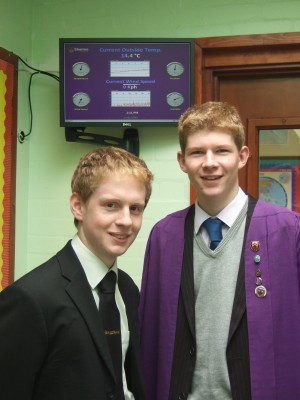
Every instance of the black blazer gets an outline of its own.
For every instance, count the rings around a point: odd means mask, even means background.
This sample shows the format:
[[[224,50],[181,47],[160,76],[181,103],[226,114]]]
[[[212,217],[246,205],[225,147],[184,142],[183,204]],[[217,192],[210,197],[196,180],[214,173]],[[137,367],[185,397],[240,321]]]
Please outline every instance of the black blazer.
[[[195,314],[194,281],[193,268],[193,248],[194,214],[195,210],[192,206],[185,220],[185,240],[179,300],[178,305],[177,322],[171,380],[169,396],[169,400],[186,400],[191,388],[195,365],[196,357]],[[242,251],[233,306],[228,336],[228,340],[226,354],[228,370],[233,400],[250,400],[251,396],[247,320],[244,281],[244,251]],[[250,222],[256,202],[257,201],[249,196],[249,201],[244,238],[245,240]]]
[[[0,386],[1,398],[8,400],[91,400],[114,399],[115,382],[113,368],[97,309],[93,296],[82,267],[69,241],[64,248],[48,261],[11,285],[0,293]],[[125,368],[129,390],[133,392],[136,400],[144,399],[140,364],[139,333],[137,310],[139,299],[139,291],[131,278],[124,272],[119,270],[119,288],[125,303],[130,333],[130,342],[125,363]]]

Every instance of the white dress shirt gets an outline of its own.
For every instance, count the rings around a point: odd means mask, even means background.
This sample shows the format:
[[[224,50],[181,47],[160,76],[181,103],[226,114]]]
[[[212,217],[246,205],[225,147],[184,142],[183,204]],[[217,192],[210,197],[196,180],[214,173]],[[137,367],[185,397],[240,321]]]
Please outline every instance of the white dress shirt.
[[[226,233],[233,224],[243,207],[248,198],[248,197],[240,187],[239,190],[235,198],[217,215],[212,217],[219,218],[223,223],[222,228],[222,232],[223,238]],[[205,243],[209,246],[210,240],[208,233],[204,226],[202,225],[204,221],[212,216],[206,213],[199,205],[196,200],[195,207],[194,231],[195,235],[200,233]]]

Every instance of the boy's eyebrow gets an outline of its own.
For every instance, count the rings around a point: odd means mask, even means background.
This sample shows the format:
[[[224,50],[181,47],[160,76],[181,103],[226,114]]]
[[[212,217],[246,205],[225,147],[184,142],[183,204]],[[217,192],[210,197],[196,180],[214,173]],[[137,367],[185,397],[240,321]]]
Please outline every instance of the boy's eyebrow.
[[[110,197],[109,198],[109,194],[108,196],[102,198],[100,201],[105,202],[107,201],[112,202],[124,202],[124,199],[119,198],[114,196]],[[125,201],[133,205],[145,205],[145,200],[141,201],[143,202],[132,200],[134,201],[128,201],[126,198]]]
[[[200,150],[204,147],[202,146],[195,146],[191,147],[186,147],[186,151]]]
[[[133,200],[132,202],[129,202],[133,205],[144,205],[145,204],[145,200],[144,199],[141,203],[141,201],[137,201]]]

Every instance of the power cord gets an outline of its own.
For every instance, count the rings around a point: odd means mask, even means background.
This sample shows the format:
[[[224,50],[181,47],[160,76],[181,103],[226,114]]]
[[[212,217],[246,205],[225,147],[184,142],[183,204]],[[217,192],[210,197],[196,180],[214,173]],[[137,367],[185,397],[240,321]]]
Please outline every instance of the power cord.
[[[28,64],[20,57],[18,57],[21,62],[26,66],[32,70],[35,71],[30,76],[28,88],[29,110],[30,108],[30,126],[29,130],[27,134],[26,135],[24,131],[21,131],[18,135],[18,140],[20,143],[24,143],[25,139],[30,135],[32,131],[33,115],[31,99],[31,87],[33,75],[34,76],[38,74],[43,74],[48,76],[58,81],[59,82],[60,80],[58,76],[52,73],[34,68]]]

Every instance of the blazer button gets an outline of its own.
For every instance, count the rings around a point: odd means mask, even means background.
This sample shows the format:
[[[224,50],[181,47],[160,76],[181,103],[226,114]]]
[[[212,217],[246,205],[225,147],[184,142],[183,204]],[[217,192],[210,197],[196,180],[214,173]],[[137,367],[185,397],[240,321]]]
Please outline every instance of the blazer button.
[[[192,346],[191,345],[189,353],[191,357],[194,357],[195,353],[195,348],[196,347]]]
[[[186,398],[186,397],[185,393],[180,393],[179,398],[178,396],[178,400],[185,400]]]
[[[107,393],[107,397],[109,400],[113,400],[115,397],[113,393],[111,392],[109,393]]]

